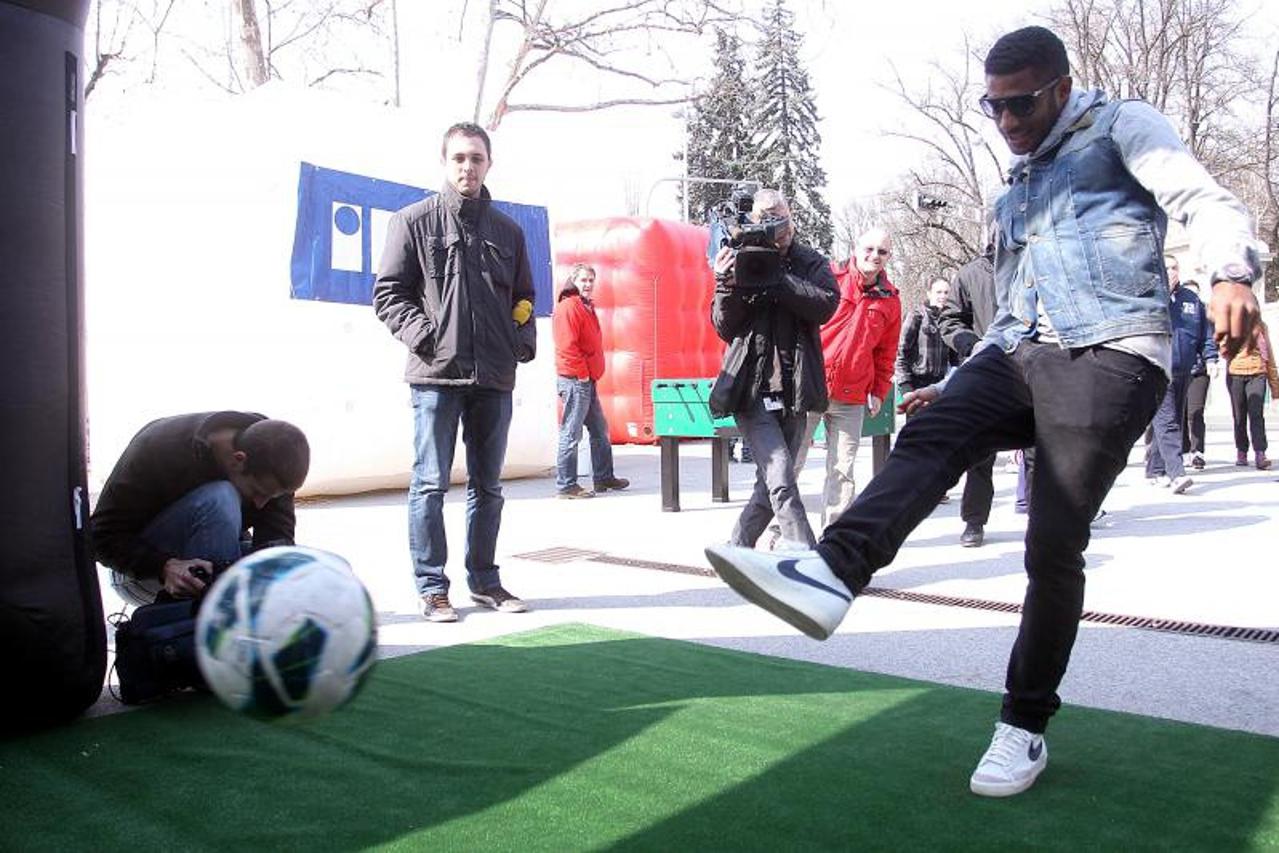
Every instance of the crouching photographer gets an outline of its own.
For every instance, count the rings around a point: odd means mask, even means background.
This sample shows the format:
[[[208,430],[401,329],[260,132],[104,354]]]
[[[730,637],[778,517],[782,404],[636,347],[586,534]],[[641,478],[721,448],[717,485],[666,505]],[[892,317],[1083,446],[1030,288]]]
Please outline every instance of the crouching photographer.
[[[732,532],[731,544],[752,548],[775,515],[786,545],[811,548],[816,542],[798,491],[793,460],[806,435],[807,412],[824,412],[828,401],[819,328],[839,306],[838,289],[826,257],[795,239],[788,203],[778,190],[762,189],[755,193],[748,221],[728,228],[730,238],[714,256],[715,291],[711,319],[717,333],[728,345],[708,402],[715,417],[733,416],[757,467],[755,487]]]
[[[278,544],[293,544],[296,526],[293,493],[302,486],[309,469],[310,451],[306,436],[294,425],[251,412],[223,411],[176,415],[150,422],[135,435],[109,475],[90,519],[95,560],[111,571],[113,587],[127,603],[139,605],[130,618],[116,621],[116,665],[123,702],[130,704],[154,699],[176,689],[201,685],[193,644],[194,622],[201,597],[218,572],[249,552]]]

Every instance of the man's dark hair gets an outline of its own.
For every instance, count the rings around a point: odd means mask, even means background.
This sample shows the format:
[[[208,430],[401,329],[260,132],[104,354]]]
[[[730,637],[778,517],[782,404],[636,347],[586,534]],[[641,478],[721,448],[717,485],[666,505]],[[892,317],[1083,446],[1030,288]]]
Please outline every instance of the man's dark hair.
[[[984,72],[989,75],[1003,75],[1012,74],[1027,68],[1032,68],[1046,72],[1045,76],[1065,76],[1069,74],[1069,60],[1065,46],[1059,37],[1050,30],[1039,26],[1030,26],[1006,34],[998,39],[988,52],[984,64]]]
[[[309,469],[310,453],[309,444],[303,432],[292,424],[279,420],[266,419],[251,424],[235,436],[233,443],[234,449],[245,453],[245,472],[251,475],[270,474],[288,492],[295,492],[305,481]]]
[[[443,137],[441,152],[442,157],[446,156],[448,140],[457,135],[478,138],[483,142],[488,158],[492,160],[490,138],[483,128],[472,122],[458,122],[448,128]]]

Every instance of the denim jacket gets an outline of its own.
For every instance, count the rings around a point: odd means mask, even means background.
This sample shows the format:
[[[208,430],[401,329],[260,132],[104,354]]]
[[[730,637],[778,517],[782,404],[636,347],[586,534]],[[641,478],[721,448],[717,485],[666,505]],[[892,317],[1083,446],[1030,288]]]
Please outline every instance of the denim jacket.
[[[984,339],[1010,352],[1040,325],[1039,311],[1044,311],[1064,348],[1086,347],[1133,335],[1170,334],[1169,293],[1162,255],[1167,218],[1185,223],[1201,263],[1213,272],[1230,263],[1247,263],[1255,272],[1259,270],[1250,217],[1236,198],[1219,186],[1185,148],[1166,119],[1150,105],[1137,101],[1108,102],[1101,91],[1074,92],[1050,134],[1033,154],[1012,161],[1009,187],[996,203],[997,232],[995,268],[999,311]]]

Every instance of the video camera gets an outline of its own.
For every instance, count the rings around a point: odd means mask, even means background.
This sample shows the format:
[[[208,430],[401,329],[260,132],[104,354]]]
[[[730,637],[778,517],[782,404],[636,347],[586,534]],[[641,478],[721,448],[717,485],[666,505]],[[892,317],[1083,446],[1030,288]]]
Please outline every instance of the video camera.
[[[763,290],[773,285],[779,276],[781,264],[780,253],[776,246],[777,239],[788,224],[788,218],[774,218],[758,223],[750,219],[753,206],[754,190],[752,184],[738,184],[733,187],[729,200],[709,209],[706,217],[710,225],[709,260],[712,265],[718,252],[726,246],[737,251],[734,268],[734,284],[737,288],[749,290]]]

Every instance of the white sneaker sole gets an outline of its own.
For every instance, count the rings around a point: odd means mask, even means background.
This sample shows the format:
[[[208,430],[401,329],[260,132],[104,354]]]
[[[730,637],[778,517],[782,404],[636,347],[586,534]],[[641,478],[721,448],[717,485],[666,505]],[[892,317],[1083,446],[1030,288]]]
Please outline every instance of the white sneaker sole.
[[[474,603],[480,606],[497,612],[508,613],[523,613],[528,611],[528,607],[526,603],[522,601],[516,603],[508,602],[503,605],[497,605],[491,597],[471,594],[471,599]]]
[[[705,549],[705,555],[715,571],[726,584],[746,600],[770,613],[815,640],[823,641],[829,638],[833,632],[833,627],[828,628],[810,616],[782,601],[769,589],[766,581],[757,579],[741,570],[712,546]]]
[[[1028,778],[1012,782],[998,782],[984,781],[974,778],[970,779],[970,789],[972,793],[981,796],[995,798],[1009,797],[1023,792],[1033,786],[1038,777],[1046,767],[1046,761],[1036,768]]]

